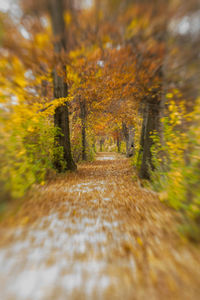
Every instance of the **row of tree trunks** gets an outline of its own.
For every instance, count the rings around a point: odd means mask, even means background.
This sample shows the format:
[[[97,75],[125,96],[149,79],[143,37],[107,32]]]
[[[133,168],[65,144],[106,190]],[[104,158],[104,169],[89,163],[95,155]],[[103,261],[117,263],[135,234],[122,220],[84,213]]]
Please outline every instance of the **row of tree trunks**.
[[[66,102],[65,104],[59,107],[55,110],[54,121],[55,127],[58,127],[60,129],[60,133],[56,136],[55,140],[55,144],[63,148],[63,155],[66,167],[63,170],[63,165],[60,161],[59,157],[55,155],[55,165],[56,169],[60,172],[67,170],[75,170],[76,166],[72,158],[71,150],[70,137],[69,120],[68,103]],[[63,11],[64,13],[63,0],[49,0],[48,4],[54,37],[54,47],[55,53],[59,55],[66,50],[66,31],[64,18]],[[63,66],[63,72],[61,76],[58,72],[55,65],[55,68],[53,74],[54,94],[54,98],[64,98],[68,96],[68,87],[66,81],[66,68],[67,67]]]

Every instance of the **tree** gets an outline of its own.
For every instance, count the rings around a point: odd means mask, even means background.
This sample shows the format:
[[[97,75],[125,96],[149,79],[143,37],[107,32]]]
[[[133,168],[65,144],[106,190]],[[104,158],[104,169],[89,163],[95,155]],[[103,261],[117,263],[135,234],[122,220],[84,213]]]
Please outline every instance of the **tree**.
[[[87,141],[86,140],[86,118],[87,114],[86,107],[86,103],[85,99],[81,100],[81,99],[79,100],[80,104],[80,112],[81,124],[81,128],[82,144],[82,159],[83,161],[87,160],[86,145]]]
[[[72,158],[71,150],[70,137],[69,120],[68,103],[66,102],[65,104],[56,108],[54,118],[54,125],[60,129],[59,135],[58,133],[56,139],[56,144],[60,145],[63,149],[63,154],[66,165],[65,169],[70,170],[75,170],[76,166]],[[63,12],[63,0],[49,0],[49,9],[51,20],[54,36],[54,48],[55,52],[59,55],[66,51],[66,32],[64,19]],[[60,98],[66,98],[68,95],[68,87],[66,81],[66,66],[62,66],[61,76],[55,66],[53,73],[54,97],[59,99]],[[55,166],[58,171],[62,171],[63,168],[61,163],[57,157],[55,157]]]

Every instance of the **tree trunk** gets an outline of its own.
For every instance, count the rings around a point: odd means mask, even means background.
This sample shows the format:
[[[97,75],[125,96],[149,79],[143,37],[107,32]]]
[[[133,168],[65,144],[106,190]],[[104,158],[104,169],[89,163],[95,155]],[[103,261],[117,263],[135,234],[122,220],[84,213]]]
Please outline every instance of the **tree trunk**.
[[[60,129],[60,131],[55,138],[55,142],[56,146],[61,146],[63,149],[63,157],[66,164],[65,168],[63,168],[63,164],[60,161],[60,159],[57,155],[55,158],[55,165],[56,169],[60,172],[66,170],[75,170],[76,166],[72,158],[71,150],[70,137],[69,120],[68,105],[67,101],[65,104],[57,108],[56,107],[54,118],[54,125]],[[54,45],[54,49],[57,54],[61,54],[62,51],[66,51],[66,38],[65,25],[63,13],[64,12],[62,0],[51,0],[48,2],[49,6],[49,10],[51,19],[52,27],[55,39]],[[60,77],[56,69],[54,70],[53,74],[54,94],[54,98],[64,98],[68,96],[68,88],[67,84],[65,80],[66,74],[66,68],[64,65],[62,69],[63,73]]]
[[[160,121],[161,103],[159,95],[152,95],[154,96],[148,99],[147,99],[144,110],[143,115],[143,121],[141,139],[141,151],[140,149],[141,164],[139,174],[140,178],[145,179],[150,179],[150,174],[154,167],[152,160],[151,148],[153,145],[153,141],[151,137],[152,133],[156,131],[157,132],[159,133],[160,129]]]
[[[122,124],[122,130],[124,137],[126,145],[126,157],[128,157],[129,147],[129,132],[127,127],[125,123],[123,121]]]
[[[126,127],[128,126],[123,122],[122,123],[122,131],[125,139],[126,147],[126,157],[130,157],[133,156],[134,148],[134,130],[133,126]]]
[[[48,93],[48,89],[47,91],[48,86],[48,82],[46,80],[42,80],[41,85],[42,86],[41,90],[42,88],[41,93],[42,97],[47,97]]]
[[[96,152],[96,141],[95,136],[92,140],[92,147],[95,154]]]
[[[121,149],[121,144],[119,134],[117,137],[117,148],[119,154]]]
[[[128,157],[132,157],[134,154],[134,142],[135,132],[134,127],[130,125],[128,129],[129,136],[128,145]]]
[[[140,166],[142,158],[144,144],[145,134],[145,130],[148,117],[148,113],[146,101],[144,104],[144,99],[142,103],[141,107],[142,105],[141,114],[143,119],[141,132],[140,139],[140,147],[137,159],[137,168],[140,169]]]
[[[104,151],[103,150],[104,140],[102,137],[100,140],[100,152]]]
[[[81,101],[80,102],[80,110],[81,126],[82,143],[82,160],[87,160],[86,147],[86,104],[85,100]]]

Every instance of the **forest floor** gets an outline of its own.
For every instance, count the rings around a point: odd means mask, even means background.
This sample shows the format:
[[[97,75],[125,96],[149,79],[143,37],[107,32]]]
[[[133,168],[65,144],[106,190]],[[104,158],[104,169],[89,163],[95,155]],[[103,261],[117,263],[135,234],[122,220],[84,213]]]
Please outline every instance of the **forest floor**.
[[[155,194],[140,187],[137,182],[133,183],[132,176],[133,170],[128,159],[116,154],[104,153],[98,155],[95,162],[80,164],[77,172],[62,175],[42,186],[34,188],[34,192],[20,207],[18,211],[6,218],[0,225],[0,300],[25,300],[108,299],[152,299],[174,299],[199,299],[200,291],[200,254],[199,247],[193,245],[178,236],[177,229],[178,215],[172,210],[161,203]]]

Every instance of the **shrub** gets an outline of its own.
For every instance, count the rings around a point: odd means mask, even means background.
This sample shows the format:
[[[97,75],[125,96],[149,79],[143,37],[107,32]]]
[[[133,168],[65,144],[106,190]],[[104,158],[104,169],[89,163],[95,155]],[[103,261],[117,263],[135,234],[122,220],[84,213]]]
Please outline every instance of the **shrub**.
[[[181,212],[184,220],[184,224],[181,229],[188,237],[194,240],[200,239],[200,164],[200,159],[199,155],[200,151],[200,99],[198,99],[195,108],[191,113],[187,113],[183,103],[175,104],[175,101],[170,101],[168,106],[170,114],[162,119],[164,134],[162,144],[159,137],[155,132],[152,136],[154,143],[152,150],[153,158],[155,169],[152,173],[152,184],[155,190],[160,193],[160,199],[168,204],[175,209]]]

